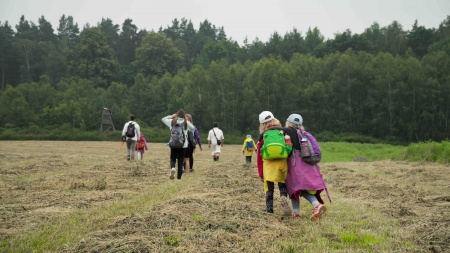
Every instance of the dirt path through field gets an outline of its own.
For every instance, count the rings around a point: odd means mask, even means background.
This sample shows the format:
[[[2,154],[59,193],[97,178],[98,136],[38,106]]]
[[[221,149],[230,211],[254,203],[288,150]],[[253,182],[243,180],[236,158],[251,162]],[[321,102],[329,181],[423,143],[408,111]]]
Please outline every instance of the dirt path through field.
[[[326,241],[326,245],[339,251],[341,246],[359,247],[355,245],[343,244],[339,229],[349,229],[345,216],[338,216],[357,202],[358,217],[372,217],[371,211],[379,212],[381,217],[398,228],[395,235],[382,237],[392,241],[388,250],[375,243],[372,251],[420,251],[443,252],[450,251],[450,170],[448,165],[399,162],[394,161],[333,163],[322,164],[321,168],[333,199],[333,203],[326,202],[330,210],[319,225],[308,220],[310,208],[306,203],[302,203],[302,219],[296,220],[282,216],[279,205],[275,202],[275,215],[269,215],[264,212],[264,193],[255,168],[246,168],[239,145],[225,145],[220,162],[213,162],[208,149],[195,153],[195,173],[184,174],[181,182],[169,179],[168,159],[169,149],[162,144],[150,144],[150,151],[146,153],[142,162],[126,162],[124,149],[119,149],[119,143],[103,142],[11,142],[1,141],[0,146],[0,240],[10,249],[11,245],[23,243],[27,235],[58,222],[66,226],[71,226],[63,217],[81,216],[80,224],[88,224],[83,233],[72,236],[56,251],[65,252],[278,252],[308,251],[318,234]],[[376,227],[383,223],[370,222],[363,229],[378,231]],[[89,213],[92,219],[87,221],[82,213]]]

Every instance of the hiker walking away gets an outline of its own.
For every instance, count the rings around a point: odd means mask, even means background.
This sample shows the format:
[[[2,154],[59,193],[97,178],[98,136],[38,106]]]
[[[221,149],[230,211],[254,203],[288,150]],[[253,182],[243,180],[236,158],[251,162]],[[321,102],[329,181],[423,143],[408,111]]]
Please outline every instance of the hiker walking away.
[[[122,140],[125,140],[127,145],[127,161],[134,160],[136,145],[138,138],[140,135],[140,128],[139,124],[135,121],[136,117],[134,116],[130,116],[130,121],[126,122],[124,126],[122,132]]]
[[[174,179],[175,172],[177,172],[177,179],[181,181],[185,152],[188,146],[187,130],[193,131],[194,127],[191,123],[186,120],[185,116],[185,112],[182,108],[176,113],[162,118],[163,123],[170,128],[170,135],[169,146],[171,151],[170,154],[170,169],[171,169],[169,178]],[[177,170],[174,168],[177,163]]]
[[[276,119],[270,111],[263,111],[259,116],[259,130],[260,134],[257,146],[257,157],[258,173],[261,180],[264,184],[265,197],[266,201],[266,213],[274,213],[274,207],[273,203],[274,193],[274,183],[277,182],[280,194],[280,200],[284,215],[287,216],[291,215],[291,209],[287,198],[288,194],[285,181],[288,170],[287,161],[288,154],[293,148],[285,145],[284,132],[281,127],[280,121]],[[279,143],[275,143],[276,139]]]
[[[139,140],[137,142],[136,146],[136,150],[138,154],[138,160],[143,160],[143,155],[146,149],[147,151],[148,149],[147,142],[146,138],[145,138],[143,133],[141,133],[140,136]]]
[[[194,154],[196,150],[196,146],[198,145],[201,152],[203,150],[202,148],[202,144],[200,135],[198,130],[194,124],[193,123],[192,115],[190,114],[186,114],[186,118],[194,127],[194,132],[188,131],[189,144],[188,149],[190,149],[190,153],[189,160],[190,171],[192,172],[194,171],[193,167],[194,161]]]
[[[213,122],[213,128],[209,131],[207,139],[208,141],[208,148],[212,148],[212,152],[213,160],[215,161],[219,161],[219,159],[221,152],[221,147],[223,147],[224,142],[224,138],[222,130],[218,128],[218,124],[217,122]]]
[[[256,145],[250,134],[248,134],[245,139],[242,148],[242,154],[245,155],[246,162],[248,166],[251,166],[253,152],[256,152]]]
[[[323,190],[325,190],[331,203],[331,200],[329,194],[318,165],[321,157],[321,152],[314,137],[304,130],[302,116],[298,114],[292,114],[286,119],[285,131],[290,137],[293,146],[293,150],[288,158],[288,173],[286,177],[286,184],[289,196],[291,200],[293,208],[293,218],[300,218],[300,197],[304,197],[313,207],[311,212],[310,219],[316,221],[320,219],[322,215],[326,212],[326,208],[320,195]],[[317,158],[316,160],[304,158],[302,158],[301,151],[302,149],[313,148],[315,141],[316,147],[315,151],[311,150]],[[307,144],[308,138],[313,144],[308,146]]]

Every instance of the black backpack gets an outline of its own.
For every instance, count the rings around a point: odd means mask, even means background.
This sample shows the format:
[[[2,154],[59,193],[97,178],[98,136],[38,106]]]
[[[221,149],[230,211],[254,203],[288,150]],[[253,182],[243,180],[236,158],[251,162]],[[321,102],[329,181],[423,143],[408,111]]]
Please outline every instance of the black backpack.
[[[127,127],[127,130],[125,135],[130,138],[134,137],[135,135],[135,126],[134,124],[130,122]]]
[[[178,149],[183,148],[185,140],[185,137],[182,124],[178,123],[175,123],[172,127],[170,133],[169,147],[171,148]]]
[[[196,148],[197,142],[197,140],[194,135],[194,132],[190,131],[188,131],[188,138],[189,144],[192,148]]]

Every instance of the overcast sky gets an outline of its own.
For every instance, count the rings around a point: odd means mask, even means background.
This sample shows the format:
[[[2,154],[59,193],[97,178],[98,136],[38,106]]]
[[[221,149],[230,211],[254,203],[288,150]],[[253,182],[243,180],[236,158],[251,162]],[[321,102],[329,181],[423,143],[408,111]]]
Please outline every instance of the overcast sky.
[[[410,30],[416,19],[421,26],[428,28],[437,28],[450,14],[450,0],[219,0],[103,0],[0,0],[0,20],[3,24],[6,20],[14,29],[23,14],[26,20],[36,23],[41,15],[52,24],[55,34],[61,15],[72,16],[81,30],[86,23],[95,26],[104,18],[110,18],[114,24],[122,25],[125,19],[130,18],[138,28],[157,31],[161,27],[166,28],[175,19],[185,18],[192,21],[194,28],[198,31],[199,24],[206,19],[217,27],[224,27],[226,35],[241,44],[246,36],[251,43],[256,37],[265,43],[276,30],[281,36],[295,28],[304,35],[309,28],[317,27],[325,38],[334,38],[334,34],[350,29],[353,34],[362,32],[376,21],[382,27],[389,25],[395,20],[401,24],[404,30]]]

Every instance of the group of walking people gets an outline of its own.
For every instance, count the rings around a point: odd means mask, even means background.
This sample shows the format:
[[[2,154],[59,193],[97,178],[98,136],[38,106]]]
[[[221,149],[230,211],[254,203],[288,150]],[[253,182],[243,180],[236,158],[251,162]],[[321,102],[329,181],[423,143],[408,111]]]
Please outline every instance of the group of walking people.
[[[274,184],[277,182],[280,194],[280,200],[284,215],[291,215],[292,212],[287,199],[291,199],[293,214],[293,218],[300,218],[300,197],[305,198],[313,207],[311,212],[310,219],[315,221],[320,219],[322,215],[326,212],[326,208],[320,194],[324,190],[326,191],[328,198],[331,202],[328,192],[319,167],[317,163],[311,164],[304,161],[300,155],[301,147],[299,142],[303,141],[302,131],[304,134],[303,119],[300,114],[291,114],[287,119],[284,127],[282,127],[280,121],[269,111],[263,111],[259,116],[259,130],[260,134],[257,146],[257,163],[259,176],[264,185],[266,205],[266,210],[269,214],[274,212],[274,206],[273,202],[274,196]],[[268,130],[279,130],[278,132],[288,145],[289,149],[287,150],[290,154],[285,158],[273,159],[265,158],[269,155],[262,153],[267,151],[263,150],[264,142],[264,137]],[[280,153],[286,151],[282,149]],[[320,153],[315,155],[321,156]]]
[[[170,153],[170,167],[171,169],[169,178],[174,179],[176,173],[177,180],[181,180],[183,173],[193,172],[193,165],[194,161],[193,156],[197,143],[199,146],[201,151],[203,150],[200,135],[198,130],[193,124],[192,115],[186,114],[184,110],[180,109],[177,113],[162,118],[163,123],[170,128],[171,136],[169,141]],[[218,123],[214,121],[213,127],[209,132],[207,137],[208,143],[208,148],[212,149],[212,156],[214,161],[218,161],[221,153],[221,148],[224,143],[224,136],[222,130],[218,128]],[[182,130],[180,141],[184,144],[178,146],[174,144],[178,138],[177,129],[180,125]],[[177,165],[177,169],[175,169],[175,165]]]
[[[259,178],[264,184],[266,212],[274,214],[274,193],[275,183],[279,184],[280,200],[284,215],[291,215],[295,218],[300,218],[300,197],[304,198],[313,206],[310,217],[311,220],[318,220],[327,211],[320,194],[325,190],[331,203],[328,191],[317,163],[304,162],[300,154],[302,148],[301,143],[305,137],[302,115],[292,114],[287,118],[284,128],[270,111],[263,111],[259,116],[259,137],[256,144],[250,135],[247,135],[241,150],[246,159],[246,163],[250,166],[253,152],[257,153],[257,165]],[[162,122],[170,128],[170,139],[168,145],[170,149],[170,174],[168,178],[181,180],[183,174],[193,172],[194,159],[193,155],[197,145],[203,150],[199,132],[193,123],[192,116],[181,109],[177,112],[162,118]],[[134,151],[138,151],[138,159],[143,159],[144,150],[148,150],[147,143],[140,130],[140,126],[135,121],[135,116],[131,116],[130,121],[125,124],[122,133],[123,141],[127,143],[127,160],[134,160]],[[288,152],[289,154],[277,159],[268,158],[268,150],[263,150],[265,139],[263,138],[269,130],[279,130],[280,138],[288,145],[279,152]],[[213,127],[209,132],[207,138],[213,161],[219,161],[220,153],[224,143],[224,136],[222,130],[218,128],[218,123],[214,122]],[[288,199],[291,199],[292,210],[290,206]],[[128,133],[134,130],[134,135]],[[320,153],[315,155],[320,157]]]
[[[177,113],[162,118],[162,122],[169,127],[171,132],[170,139],[168,144],[170,148],[170,179],[174,179],[176,174],[177,179],[181,180],[182,174],[194,171],[193,167],[194,161],[193,155],[198,144],[201,151],[203,150],[200,135],[198,130],[193,123],[192,115],[186,114],[184,110],[180,109]],[[176,144],[178,141],[179,145]]]
[[[194,171],[193,167],[194,161],[193,155],[198,145],[201,152],[203,149],[200,134],[198,130],[193,123],[192,116],[181,109],[175,113],[162,118],[162,122],[169,127],[171,133],[168,145],[170,148],[170,179],[174,179],[176,174],[177,179],[181,180],[182,174]],[[122,141],[127,143],[127,161],[135,160],[135,150],[138,154],[138,159],[141,160],[145,151],[148,150],[147,141],[140,129],[135,116],[131,116],[129,121],[125,123],[122,132]],[[213,127],[209,132],[207,137],[208,143],[208,147],[212,150],[211,154],[214,161],[219,161],[222,146],[224,145],[224,138],[223,131],[218,127],[218,123],[214,121]]]

